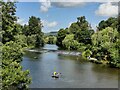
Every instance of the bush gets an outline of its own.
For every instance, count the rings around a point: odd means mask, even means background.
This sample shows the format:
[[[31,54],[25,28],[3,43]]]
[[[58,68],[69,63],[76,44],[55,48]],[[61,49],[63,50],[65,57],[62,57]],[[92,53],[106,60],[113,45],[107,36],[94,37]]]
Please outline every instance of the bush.
[[[82,57],[85,59],[87,59],[87,57],[92,55],[92,53],[89,49],[87,50],[82,53]]]

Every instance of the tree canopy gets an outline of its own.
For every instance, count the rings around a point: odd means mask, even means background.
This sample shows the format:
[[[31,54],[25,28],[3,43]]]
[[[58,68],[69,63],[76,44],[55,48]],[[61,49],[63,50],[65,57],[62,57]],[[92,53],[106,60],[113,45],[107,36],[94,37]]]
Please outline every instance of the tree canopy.
[[[26,47],[25,43],[25,39],[24,34],[22,38],[21,36],[22,30],[22,26],[19,24],[17,24],[17,16],[15,15],[16,9],[16,7],[15,2],[6,2],[0,1],[0,3],[2,6],[2,10],[1,14],[2,18],[2,32],[1,30],[2,36],[2,47],[1,45],[2,51],[2,68],[1,75],[0,75],[2,78],[2,89],[5,90],[13,89],[14,90],[22,89],[23,90],[27,88],[31,81],[31,78],[29,76],[29,70],[27,70],[23,71],[22,66],[20,64],[21,60],[22,62],[23,51],[24,47]]]
[[[39,47],[43,46],[44,45],[43,34],[42,30],[41,30],[43,26],[41,21],[40,18],[34,17],[36,16],[33,16],[29,17],[29,20],[28,25],[24,25],[23,29],[22,30],[23,34],[27,37],[27,42],[28,46]]]
[[[58,31],[57,40],[57,45],[60,47],[62,47],[69,50],[77,50],[83,52],[82,56],[86,58],[89,56],[96,58],[99,61],[104,60],[102,61],[107,61],[110,66],[116,67],[120,67],[120,53],[119,55],[120,49],[120,44],[119,29],[118,25],[119,26],[117,18],[113,17],[111,17],[106,20],[102,20],[98,25],[98,31],[94,32],[94,31],[91,27],[87,20],[86,20],[85,16],[82,16],[77,18],[77,22],[73,22],[69,27],[65,29],[61,29]]]

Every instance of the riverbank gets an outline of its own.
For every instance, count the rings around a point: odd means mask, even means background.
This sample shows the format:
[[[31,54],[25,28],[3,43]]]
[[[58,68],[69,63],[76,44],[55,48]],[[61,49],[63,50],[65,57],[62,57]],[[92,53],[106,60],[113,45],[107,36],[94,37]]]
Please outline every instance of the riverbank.
[[[98,64],[102,64],[108,66],[112,68],[119,68],[120,70],[120,64],[118,62],[117,66],[113,66],[116,64],[111,65],[113,64],[110,64],[110,62],[106,60],[98,60],[95,58],[89,58],[91,59],[87,59],[87,61]]]

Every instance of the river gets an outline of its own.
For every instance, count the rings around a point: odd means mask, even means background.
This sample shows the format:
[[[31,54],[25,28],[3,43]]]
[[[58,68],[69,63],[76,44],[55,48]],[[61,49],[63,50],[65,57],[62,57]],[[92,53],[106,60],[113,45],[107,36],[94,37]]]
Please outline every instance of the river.
[[[24,70],[28,69],[29,71],[30,69],[30,75],[32,78],[32,82],[30,86],[30,88],[118,88],[118,70],[114,68],[110,68],[103,65],[97,64],[92,63],[84,61],[81,57],[75,56],[61,55],[55,52],[48,52],[38,53],[30,52],[26,52],[26,53],[23,58],[22,65]],[[51,76],[54,71],[60,72],[62,74],[60,78],[56,79],[52,78]],[[47,44],[44,46],[44,50],[45,49],[57,50],[58,47],[55,45],[51,45]],[[39,50],[38,48],[37,50]],[[34,58],[35,57],[37,58]]]

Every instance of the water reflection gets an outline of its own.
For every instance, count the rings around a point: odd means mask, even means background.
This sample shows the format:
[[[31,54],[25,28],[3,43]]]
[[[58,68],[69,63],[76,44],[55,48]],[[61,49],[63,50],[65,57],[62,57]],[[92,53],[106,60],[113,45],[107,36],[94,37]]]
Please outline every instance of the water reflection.
[[[40,57],[42,53],[41,54],[39,53],[26,51],[25,54],[24,58],[25,57],[30,59],[31,60],[35,60],[33,59],[38,60],[39,60]]]

